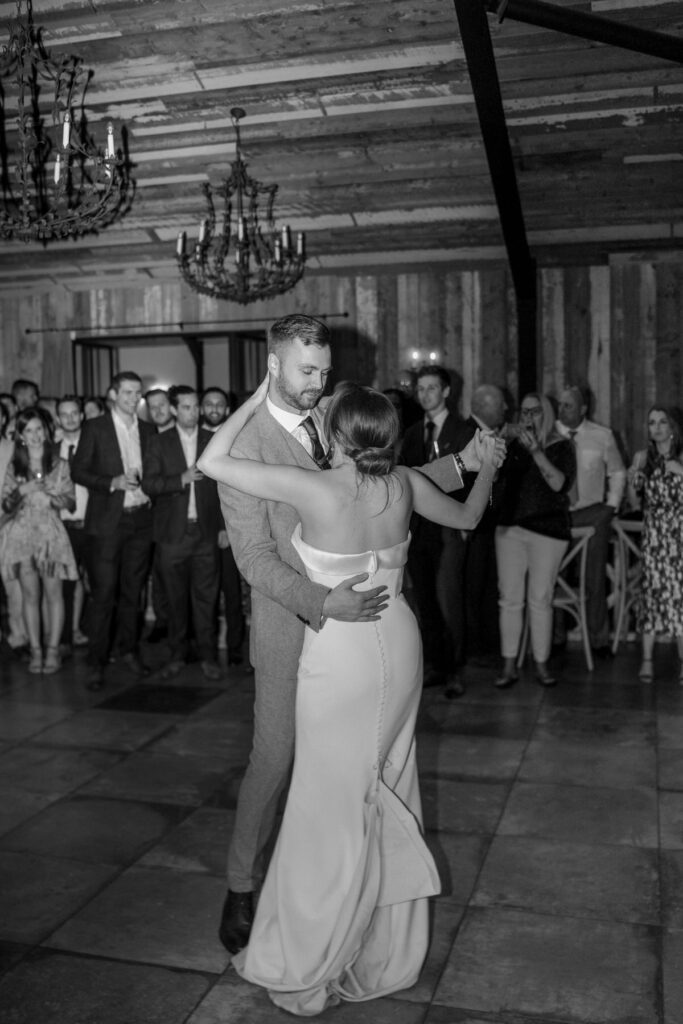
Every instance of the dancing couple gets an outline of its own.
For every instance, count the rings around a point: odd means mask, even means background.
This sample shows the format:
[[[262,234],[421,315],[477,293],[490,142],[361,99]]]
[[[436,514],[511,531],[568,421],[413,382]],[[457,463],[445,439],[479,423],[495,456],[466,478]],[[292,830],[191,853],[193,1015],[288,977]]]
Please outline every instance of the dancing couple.
[[[311,317],[292,316],[276,322],[269,330],[268,376],[256,392],[219,429],[197,463],[202,472],[218,480],[226,523],[238,566],[252,587],[252,658],[256,674],[254,745],[241,790],[228,864],[229,888],[219,933],[242,977],[267,989],[275,1005],[308,1017],[341,1000],[368,1000],[412,986],[418,977],[428,945],[428,898],[440,891],[436,868],[422,837],[414,735],[422,678],[422,650],[417,623],[401,593],[412,511],[450,528],[473,529],[487,504],[493,477],[504,456],[504,443],[480,433],[461,454],[431,463],[427,470],[437,486],[422,472],[394,464],[398,420],[389,399],[374,390],[351,383],[340,384],[323,412],[320,401],[332,363],[327,326]],[[263,852],[273,828],[279,798],[293,760],[291,780],[280,832],[254,912],[254,895],[263,873]],[[475,486],[464,505],[443,494],[461,485],[458,469],[479,469]]]

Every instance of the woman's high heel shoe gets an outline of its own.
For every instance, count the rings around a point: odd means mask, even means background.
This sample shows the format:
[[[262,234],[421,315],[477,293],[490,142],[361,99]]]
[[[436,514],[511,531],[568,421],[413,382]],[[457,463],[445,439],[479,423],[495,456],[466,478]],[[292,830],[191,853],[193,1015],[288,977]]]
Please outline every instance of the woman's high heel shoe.
[[[640,680],[645,683],[652,683],[654,678],[653,667],[653,663],[652,659],[643,658],[638,675]]]
[[[48,646],[46,649],[46,654],[42,668],[43,674],[50,674],[58,671],[61,667],[61,658],[58,647]]]
[[[546,663],[536,663],[535,670],[535,677],[539,685],[550,687],[556,685],[557,681],[556,677],[549,672]]]
[[[42,650],[39,646],[35,647],[32,646],[30,650],[30,660],[28,666],[28,671],[33,674],[40,674],[43,670],[43,661]]]
[[[499,689],[508,688],[518,682],[519,678],[518,674],[503,671],[494,681],[494,686]]]

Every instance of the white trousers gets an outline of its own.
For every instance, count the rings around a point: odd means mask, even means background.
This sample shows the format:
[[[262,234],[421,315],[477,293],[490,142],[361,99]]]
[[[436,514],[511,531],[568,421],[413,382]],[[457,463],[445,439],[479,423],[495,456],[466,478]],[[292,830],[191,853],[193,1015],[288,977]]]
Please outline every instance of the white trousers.
[[[534,661],[544,663],[548,660],[551,648],[553,615],[552,602],[559,566],[568,546],[568,541],[549,537],[518,526],[500,527],[496,528],[495,541],[499,594],[499,617],[502,655],[505,659],[517,657],[523,627],[524,607],[528,603],[531,645]]]

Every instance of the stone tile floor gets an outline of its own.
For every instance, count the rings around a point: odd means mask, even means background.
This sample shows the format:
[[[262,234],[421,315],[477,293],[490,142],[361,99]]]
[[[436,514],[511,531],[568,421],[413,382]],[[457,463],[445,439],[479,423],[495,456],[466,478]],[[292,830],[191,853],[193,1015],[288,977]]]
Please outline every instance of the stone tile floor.
[[[617,657],[586,673],[579,650],[571,649],[562,657],[560,686],[542,691],[527,672],[511,691],[495,691],[492,666],[468,667],[466,697],[450,703],[433,688],[424,693],[418,736],[426,830],[443,879],[443,895],[434,901],[431,949],[418,985],[392,998],[329,1009],[325,1018],[347,1024],[683,1024],[683,698],[673,647],[657,648],[657,681],[649,686],[637,681],[638,651],[624,643]],[[94,695],[83,688],[85,667],[80,653],[55,676],[35,678],[18,662],[0,666],[0,1019],[3,1024],[271,1024],[292,1019],[234,973],[215,933],[225,888],[223,872],[239,782],[249,752],[253,675],[230,669],[223,683],[207,685],[196,665],[169,684],[154,675],[144,682],[132,681],[112,664],[106,690]],[[147,659],[160,666],[164,646],[146,649]]]

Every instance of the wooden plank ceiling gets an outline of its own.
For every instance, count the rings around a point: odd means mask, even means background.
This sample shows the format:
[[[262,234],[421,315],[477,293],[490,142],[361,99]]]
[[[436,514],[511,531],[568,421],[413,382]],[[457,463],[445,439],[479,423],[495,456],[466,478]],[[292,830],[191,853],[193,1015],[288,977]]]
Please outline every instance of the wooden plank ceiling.
[[[178,278],[173,254],[179,230],[194,238],[203,209],[201,181],[217,184],[227,175],[235,144],[228,111],[237,104],[246,109],[241,141],[250,173],[264,182],[279,182],[276,220],[306,231],[311,272],[348,267],[415,266],[452,261],[469,266],[506,258],[501,228],[453,0],[60,0],[34,0],[34,22],[54,56],[75,52],[94,72],[86,103],[91,131],[103,143],[108,119],[126,126],[137,188],[133,207],[121,221],[95,236],[42,246],[0,242],[0,289],[62,285],[71,289]],[[487,14],[530,251],[539,264],[604,261],[613,252],[664,253],[683,249],[683,65]],[[683,38],[683,4],[651,0],[553,0],[555,7],[597,14],[631,25]],[[0,22],[14,17],[15,3],[0,3]],[[11,130],[11,91],[7,92],[7,120]]]

